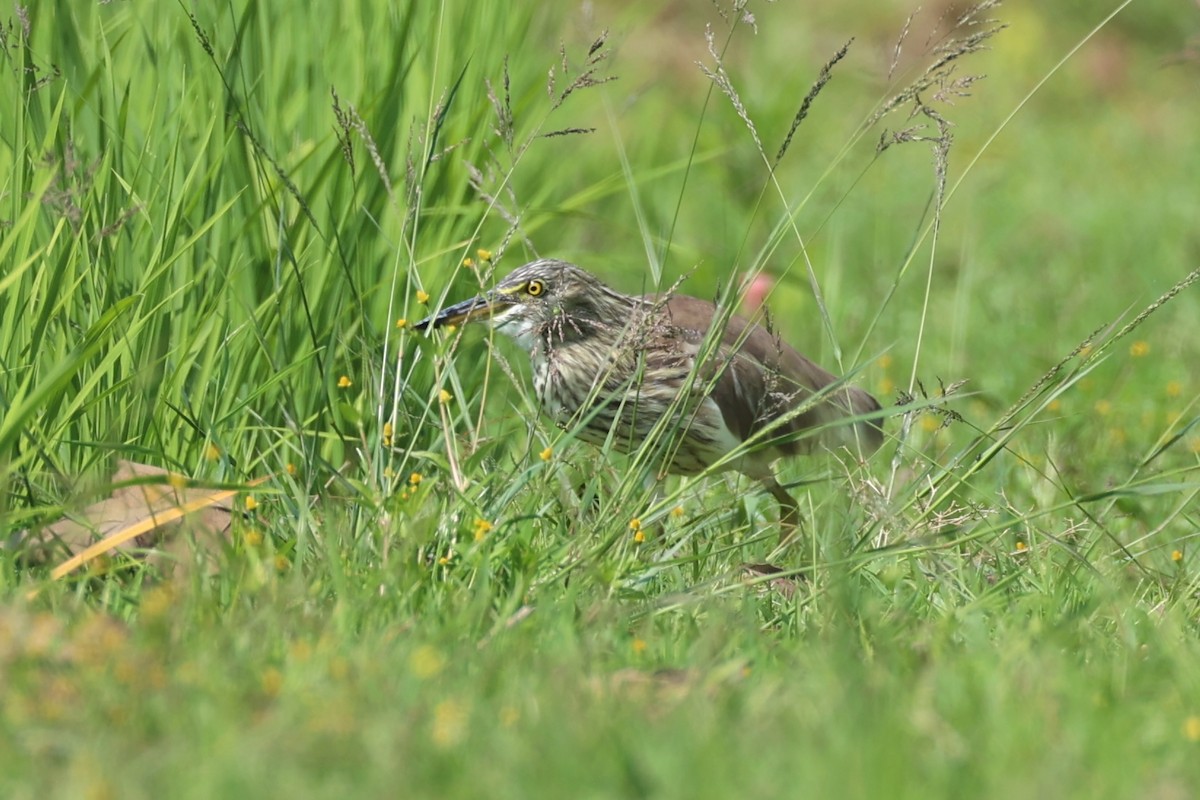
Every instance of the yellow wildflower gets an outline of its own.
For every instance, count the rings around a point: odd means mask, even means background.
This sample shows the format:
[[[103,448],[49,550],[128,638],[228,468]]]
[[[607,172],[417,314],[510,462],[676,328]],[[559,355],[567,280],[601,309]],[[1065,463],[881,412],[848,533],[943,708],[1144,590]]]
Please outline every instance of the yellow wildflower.
[[[350,378],[346,375],[342,375],[339,379],[337,385],[340,388],[350,388],[353,384]]]
[[[263,673],[261,677],[261,686],[264,693],[272,697],[278,694],[282,687],[283,681],[283,676],[279,669],[272,667],[268,667]]]
[[[430,298],[429,294],[423,290],[418,289],[415,294],[416,299],[418,303],[422,305],[427,304]]]
[[[476,254],[480,261],[487,262],[491,262],[493,254],[490,250],[482,248],[478,249]]]
[[[439,703],[434,709],[434,717],[432,727],[431,736],[435,745],[444,748],[452,747],[460,743],[466,734],[467,710],[461,703],[455,700],[446,700]]]
[[[1171,558],[1173,562],[1178,563],[1182,562],[1184,556],[1181,550],[1176,549],[1171,553]]]
[[[1142,357],[1146,355],[1150,352],[1150,347],[1149,343],[1143,340],[1137,340],[1130,347],[1130,355],[1133,357]]]
[[[406,328],[408,324],[408,320],[405,318],[399,318],[396,323],[396,329],[402,329]]]
[[[481,541],[493,528],[492,522],[482,519],[476,519],[474,523],[474,537],[475,541]]]
[[[548,446],[539,453],[541,460],[546,461],[550,461],[553,455],[552,448]]]
[[[442,389],[439,393],[438,399],[441,404],[448,404],[453,400],[453,396],[448,390]]]
[[[244,503],[246,511],[252,511],[257,508],[258,504],[256,500],[253,495],[248,495],[245,499]]]
[[[418,646],[411,654],[409,660],[409,669],[416,678],[425,679],[434,677],[440,673],[446,664],[446,659],[442,653],[434,647],[426,644]]]
[[[219,459],[221,455],[221,451],[215,444],[209,443],[205,450],[205,458],[210,461],[215,461]]]

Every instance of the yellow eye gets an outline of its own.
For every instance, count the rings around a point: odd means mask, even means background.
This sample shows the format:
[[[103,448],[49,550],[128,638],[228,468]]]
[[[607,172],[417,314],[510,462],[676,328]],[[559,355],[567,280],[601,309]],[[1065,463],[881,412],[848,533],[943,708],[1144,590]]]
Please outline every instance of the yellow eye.
[[[537,297],[543,294],[545,290],[545,287],[542,281],[538,280],[531,280],[526,287],[526,292],[533,297]]]

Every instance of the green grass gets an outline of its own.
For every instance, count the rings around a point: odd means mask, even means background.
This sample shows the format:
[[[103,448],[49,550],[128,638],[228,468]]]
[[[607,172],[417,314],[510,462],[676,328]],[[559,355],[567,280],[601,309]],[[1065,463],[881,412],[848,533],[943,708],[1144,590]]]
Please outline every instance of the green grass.
[[[715,9],[598,3],[591,12],[365,2],[303,13],[271,0],[241,0],[190,18],[182,5],[38,4],[6,26],[0,87],[0,530],[0,793],[7,797],[316,796],[970,796],[1189,797],[1200,782],[1200,381],[1200,287],[1156,303],[1197,268],[1196,60],[1177,59],[1200,20],[1184,3],[1133,2],[1091,36],[1110,11],[1075,2],[1049,13],[1016,4],[989,12],[1010,27],[962,59],[955,76],[988,75],[952,104],[921,95],[954,125],[940,194],[935,143],[915,140],[875,153],[881,130],[904,131],[908,106],[867,128],[879,105],[922,74],[933,11],[916,17],[894,79],[887,66],[909,8],[856,2],[810,12],[771,3],[752,7],[759,30],[725,21]],[[765,270],[778,281],[770,304],[783,337],[902,409],[888,420],[885,448],[863,467],[822,459],[782,466],[807,512],[805,540],[775,561],[813,565],[806,583],[746,586],[740,564],[768,559],[777,539],[774,502],[743,478],[655,479],[648,455],[601,453],[539,419],[520,351],[472,330],[425,339],[395,326],[471,294],[535,255],[569,258],[629,293],[674,284],[699,297],[735,296],[740,272]],[[120,457],[170,468],[206,486],[248,485],[258,506],[235,516],[227,548],[166,574],[134,557],[110,557],[57,581],[20,547],[21,535],[84,505]],[[773,174],[767,168],[823,63],[855,36]],[[693,63],[716,69],[704,25],[762,149],[730,101]]]

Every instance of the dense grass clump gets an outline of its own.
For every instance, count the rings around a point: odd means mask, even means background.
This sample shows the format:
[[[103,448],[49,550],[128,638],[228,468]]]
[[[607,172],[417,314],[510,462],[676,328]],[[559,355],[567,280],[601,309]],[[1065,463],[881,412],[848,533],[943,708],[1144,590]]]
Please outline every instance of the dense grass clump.
[[[241,0],[216,8],[98,3],[18,5],[0,29],[0,674],[0,794],[13,797],[598,795],[773,796],[1190,796],[1200,779],[1200,378],[1200,311],[1194,38],[1200,19],[1183,4],[940,7],[924,11],[851,2],[823,11],[740,3],[687,8],[598,3],[581,9],[361,1],[302,12],[274,0]],[[739,309],[765,292],[774,331],[816,360],[874,393],[890,408],[884,448],[865,464],[823,456],[779,467],[806,512],[803,541],[780,553],[774,501],[732,474],[660,479],[652,458],[584,445],[541,419],[520,350],[469,327],[426,337],[410,324],[541,255],[573,260],[627,293],[678,290]],[[132,538],[122,549],[72,562],[101,523]],[[187,505],[199,510],[179,529],[132,529],[152,495],[158,522]],[[141,463],[141,478],[113,485],[119,461]],[[749,575],[743,565],[772,560],[780,575]]]

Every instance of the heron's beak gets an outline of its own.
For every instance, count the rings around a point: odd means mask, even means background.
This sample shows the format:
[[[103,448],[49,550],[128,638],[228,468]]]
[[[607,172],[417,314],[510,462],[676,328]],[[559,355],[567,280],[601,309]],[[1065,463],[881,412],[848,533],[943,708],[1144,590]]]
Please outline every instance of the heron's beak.
[[[414,329],[422,331],[428,328],[436,328],[448,325],[460,325],[478,319],[486,319],[513,304],[514,300],[509,296],[492,291],[485,294],[444,308],[438,313],[421,320],[413,325]]]

